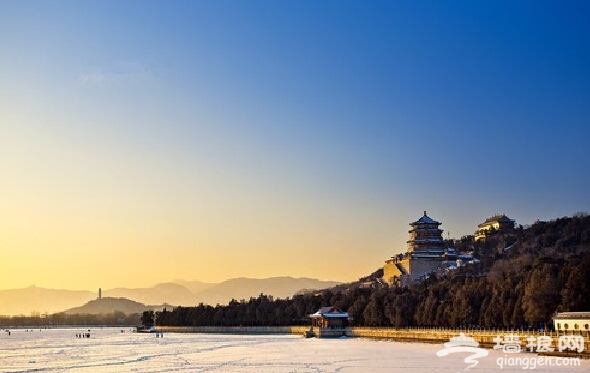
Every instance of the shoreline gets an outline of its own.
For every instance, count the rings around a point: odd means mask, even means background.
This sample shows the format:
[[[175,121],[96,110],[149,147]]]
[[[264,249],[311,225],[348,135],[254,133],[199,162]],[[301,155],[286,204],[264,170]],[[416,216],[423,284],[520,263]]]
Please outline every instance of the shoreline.
[[[443,344],[462,333],[476,341],[481,348],[491,349],[496,345],[495,338],[510,335],[520,336],[522,352],[526,350],[526,337],[537,337],[542,336],[551,338],[551,346],[555,351],[538,353],[539,356],[576,357],[583,359],[590,359],[590,339],[588,335],[582,335],[584,339],[584,350],[580,352],[559,352],[557,346],[558,337],[564,335],[563,333],[549,332],[541,332],[514,330],[502,330],[492,331],[488,330],[452,329],[404,329],[369,327],[351,327],[347,329],[346,336],[352,338],[363,338],[379,340],[389,340],[397,342]],[[185,327],[160,326],[156,328],[158,332],[186,333],[223,334],[250,335],[257,335],[288,334],[304,336],[310,330],[310,326],[248,326],[226,327],[202,326]]]

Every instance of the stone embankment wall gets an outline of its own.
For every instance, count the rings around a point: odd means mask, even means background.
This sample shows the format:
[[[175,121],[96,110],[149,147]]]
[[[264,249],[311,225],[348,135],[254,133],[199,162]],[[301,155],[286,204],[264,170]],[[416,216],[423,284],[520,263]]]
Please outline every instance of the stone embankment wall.
[[[205,326],[182,327],[168,326],[158,326],[157,330],[161,332],[197,333],[226,334],[296,334],[303,335],[310,327],[302,326],[245,326],[227,327]]]
[[[521,335],[526,344],[525,337],[532,334],[527,332],[526,336],[520,332],[496,331],[481,331],[453,329],[406,329],[384,328],[352,327],[350,335],[355,337],[374,338],[380,338],[391,339],[402,342],[406,341],[411,342],[440,343],[449,342],[450,338],[455,337],[462,333],[472,338],[484,347],[493,347],[496,343],[492,340],[500,335],[506,335],[513,333],[516,335]]]
[[[540,332],[516,330],[509,331],[505,330],[482,330],[460,329],[421,329],[419,328],[413,329],[377,328],[353,327],[349,335],[355,337],[391,339],[400,342],[448,343],[451,337],[457,337],[461,332],[478,342],[480,347],[487,348],[492,348],[497,345],[495,339],[498,337],[504,338],[510,335],[517,336],[520,341],[521,351],[526,351],[528,342],[526,337],[533,337],[537,338],[543,336],[551,338],[551,347],[555,351],[540,353],[545,355],[566,356],[576,356],[584,358],[590,358],[590,334],[587,332],[569,333],[559,332]],[[559,337],[566,335],[578,335],[584,337],[584,348],[582,353],[574,352],[558,352],[558,345]]]
[[[454,329],[434,328],[436,329],[418,328],[401,329],[391,328],[351,327],[347,335],[353,337],[384,339],[389,339],[400,342],[444,343],[462,333],[478,342],[480,347],[491,348],[496,345],[495,338],[513,335],[520,337],[522,351],[526,350],[527,337],[533,337],[546,336],[550,337],[552,342],[551,347],[555,349],[553,355],[557,355],[559,337],[565,333],[548,332],[548,333],[524,331]],[[261,327],[248,326],[236,327],[214,327],[210,326],[182,327],[158,326],[157,330],[163,332],[177,332],[223,334],[292,334],[304,336],[310,328],[309,326],[283,326]],[[590,358],[590,335],[586,332],[581,332],[585,342],[583,353],[574,355]],[[567,355],[572,353],[563,353],[562,355]]]

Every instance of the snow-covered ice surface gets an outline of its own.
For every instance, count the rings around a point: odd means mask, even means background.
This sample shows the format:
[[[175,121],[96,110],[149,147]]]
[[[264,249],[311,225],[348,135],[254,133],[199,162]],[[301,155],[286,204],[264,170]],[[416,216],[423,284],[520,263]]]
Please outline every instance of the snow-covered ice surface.
[[[306,339],[300,336],[288,335],[249,336],[239,335],[185,334],[166,333],[163,338],[156,338],[155,334],[132,333],[129,329],[106,328],[102,329],[91,329],[91,338],[76,338],[76,333],[88,332],[82,329],[36,330],[31,331],[11,330],[11,335],[0,331],[0,372],[83,372],[104,373],[139,372],[144,373],[167,372],[211,372],[246,373],[253,372],[302,373],[428,372],[519,372],[531,370],[518,366],[500,368],[496,359],[507,356],[500,351],[489,350],[489,355],[478,359],[479,363],[475,367],[468,369],[464,359],[469,353],[454,353],[439,358],[435,353],[443,348],[442,344],[403,343],[355,338],[327,339]],[[590,361],[582,360],[580,366],[537,366],[533,371],[544,372],[590,372]],[[519,352],[518,357],[537,358],[536,354]]]

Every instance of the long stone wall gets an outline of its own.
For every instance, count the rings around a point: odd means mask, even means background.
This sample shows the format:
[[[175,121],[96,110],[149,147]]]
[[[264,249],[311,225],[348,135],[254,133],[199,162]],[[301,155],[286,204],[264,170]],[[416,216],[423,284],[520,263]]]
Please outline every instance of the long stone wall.
[[[535,341],[539,336],[550,337],[551,341],[550,347],[554,349],[554,352],[544,354],[550,355],[579,356],[585,358],[590,358],[590,334],[587,332],[576,333],[552,332],[542,333],[544,332],[522,331],[516,330],[512,331],[492,330],[473,330],[451,329],[406,329],[384,328],[352,327],[349,335],[354,337],[373,338],[384,338],[402,342],[446,343],[453,337],[457,337],[460,333],[464,333],[468,337],[472,338],[479,343],[480,347],[488,348],[492,348],[498,344],[494,341],[497,337],[504,338],[510,335],[517,336],[520,341],[521,349],[523,351],[527,350],[527,337],[535,337]],[[584,347],[582,353],[565,352],[561,353],[558,352],[558,345],[559,337],[565,335],[576,335],[584,337]]]
[[[227,334],[295,334],[304,335],[305,331],[309,330],[309,326],[244,326],[228,327],[206,326],[179,327],[173,326],[158,326],[157,330],[161,332],[193,333]]]
[[[444,343],[462,333],[478,342],[481,347],[490,348],[496,345],[495,338],[513,335],[520,337],[522,350],[526,350],[527,337],[533,337],[546,336],[550,337],[552,342],[551,346],[557,353],[559,336],[564,335],[563,332],[544,333],[528,331],[476,330],[452,329],[422,329],[418,328],[412,329],[381,328],[365,327],[350,327],[347,336],[354,337],[384,339],[389,339],[400,342]],[[291,334],[304,336],[310,330],[310,326],[251,326],[229,327],[202,326],[188,327],[158,326],[157,330],[161,332],[228,334],[262,335],[279,334]],[[586,332],[581,332],[584,339],[584,352],[579,356],[590,357],[590,335]]]
[[[479,343],[486,346],[493,346],[496,344],[493,339],[499,336],[503,336],[511,334],[519,336],[525,345],[526,343],[526,337],[531,336],[535,337],[542,336],[550,336],[552,340],[557,341],[559,336],[565,334],[556,332],[546,333],[527,331],[479,330],[455,329],[440,329],[414,328],[404,329],[373,327],[350,327],[348,335],[352,337],[375,338],[393,339],[399,341],[416,341],[437,343],[440,342],[448,342],[450,338],[455,337],[462,333],[472,338]],[[310,330],[310,326],[241,326],[231,327],[209,326],[178,327],[172,326],[158,326],[157,330],[163,332],[200,333],[223,334],[291,334],[304,335],[306,331]],[[585,342],[589,343],[589,334],[584,332]],[[590,350],[590,345],[585,346]]]

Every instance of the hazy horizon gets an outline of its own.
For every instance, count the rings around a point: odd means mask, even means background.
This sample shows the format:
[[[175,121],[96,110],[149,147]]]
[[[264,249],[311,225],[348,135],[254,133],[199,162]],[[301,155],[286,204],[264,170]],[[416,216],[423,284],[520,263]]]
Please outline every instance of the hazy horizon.
[[[290,276],[287,275],[283,276],[276,276],[256,278],[254,277],[246,277],[242,276],[233,278],[229,278],[214,282],[203,281],[196,279],[183,279],[165,280],[155,283],[141,284],[137,286],[127,286],[123,284],[107,288],[99,286],[95,289],[87,288],[55,288],[44,286],[41,284],[31,284],[15,288],[0,288],[0,291],[5,290],[13,290],[24,289],[33,287],[54,290],[60,290],[83,291],[96,292],[98,295],[98,290],[100,289],[104,292],[108,292],[108,291],[121,288],[132,289],[147,289],[164,284],[179,284],[179,282],[198,282],[207,285],[216,285],[227,281],[240,279],[257,280],[266,280],[279,278],[308,279],[329,282],[343,282],[337,280],[307,277],[305,276]],[[358,277],[363,277],[363,275]]]
[[[158,305],[167,304],[175,306],[193,306],[199,303],[212,304],[226,304],[233,299],[248,299],[263,294],[283,299],[290,297],[305,289],[323,289],[332,287],[340,283],[308,278],[282,277],[261,279],[243,278],[230,279],[217,283],[207,283],[181,280],[137,287],[127,287],[122,284],[114,288],[80,289],[48,288],[40,286],[34,286],[12,289],[0,289],[0,315],[16,315],[51,314],[61,312],[84,305],[88,302],[100,298],[105,299],[118,299],[123,298],[147,305]]]
[[[254,1],[56,1],[0,1],[0,234],[0,289],[24,288],[33,284],[47,288],[88,289],[143,286],[181,278],[198,278],[208,283],[230,278],[288,276],[348,282],[377,270],[391,255],[405,251],[409,225],[425,211],[441,223],[445,238],[472,234],[487,217],[503,212],[521,225],[590,211],[590,153],[587,149],[590,137],[590,2],[457,2],[415,1],[358,3],[350,1],[298,2]]]

